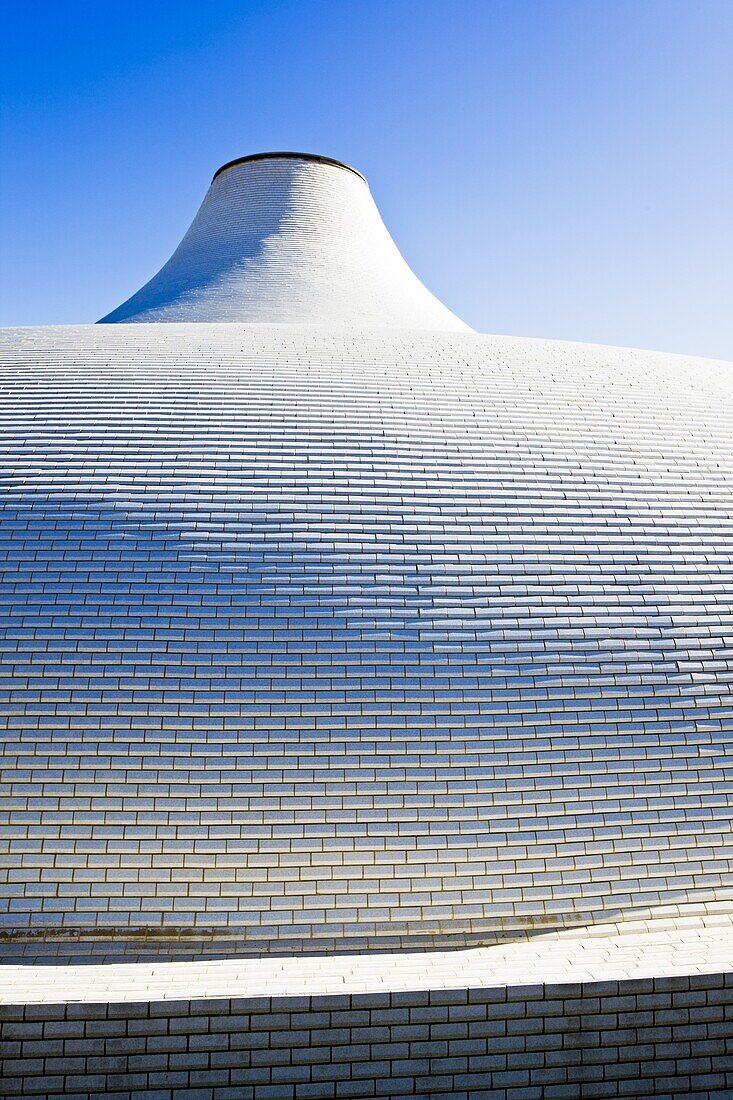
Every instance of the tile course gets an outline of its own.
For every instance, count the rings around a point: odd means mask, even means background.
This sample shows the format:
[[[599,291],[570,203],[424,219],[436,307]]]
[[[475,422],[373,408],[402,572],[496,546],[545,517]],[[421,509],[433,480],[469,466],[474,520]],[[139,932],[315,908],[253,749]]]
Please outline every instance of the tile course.
[[[472,986],[517,988],[564,982],[591,982],[685,976],[725,971],[733,957],[733,914],[722,911],[718,914],[697,914],[678,917],[650,914],[648,919],[567,932],[545,934],[511,943],[466,950],[331,955],[316,957],[301,955],[172,962],[30,966],[8,964],[0,967],[0,1004],[120,1002],[180,998],[307,996],[468,988]]]

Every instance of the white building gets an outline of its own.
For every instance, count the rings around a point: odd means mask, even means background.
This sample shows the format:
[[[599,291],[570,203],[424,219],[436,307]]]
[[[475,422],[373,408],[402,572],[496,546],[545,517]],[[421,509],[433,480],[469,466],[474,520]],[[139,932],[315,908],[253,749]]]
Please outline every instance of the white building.
[[[699,1095],[722,1096],[733,1086],[731,1003],[733,651],[733,377],[729,364],[640,351],[475,334],[434,298],[404,264],[359,173],[325,157],[268,153],[221,168],[183,242],[157,275],[99,325],[3,331],[4,770],[7,848],[2,927],[10,1027],[94,1015],[130,1021],[123,1005],[177,1000],[180,1035],[203,1003],[207,1034],[229,1036],[227,1065],[191,1042],[209,1060],[160,1067],[146,1038],[123,1071],[113,1062],[28,1070],[14,1061],[7,1078],[37,1096],[54,1094],[54,1074],[72,1091],[263,1096],[485,1095],[506,1097],[670,1095],[696,1076]],[[248,1015],[238,1031],[287,1056],[237,1062],[225,1017]],[[659,1009],[696,1033],[667,1036]],[[315,1017],[278,1024],[307,997]],[[541,1019],[543,1043],[528,1043],[527,1019]],[[319,1055],[298,1061],[300,1031]],[[358,1035],[368,1009],[376,1031]],[[272,1039],[284,1025],[292,1045]]]

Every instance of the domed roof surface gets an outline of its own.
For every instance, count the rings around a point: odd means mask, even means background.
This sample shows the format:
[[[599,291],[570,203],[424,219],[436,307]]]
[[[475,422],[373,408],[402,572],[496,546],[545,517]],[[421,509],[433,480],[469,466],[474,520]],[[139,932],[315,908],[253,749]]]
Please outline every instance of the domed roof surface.
[[[337,264],[312,276],[288,266],[304,239],[296,211],[315,210],[328,172],[358,205],[372,202],[360,177],[340,166],[275,158],[227,168],[212,186],[266,196],[282,170],[300,197],[292,223],[276,223],[272,253],[242,258],[247,226],[236,222],[231,249],[213,198],[166,269],[111,317],[148,323],[5,330],[1,338],[4,643],[3,761],[10,868],[2,927],[12,935],[228,936],[240,951],[298,945],[452,944],[627,917],[653,908],[730,903],[733,577],[733,376],[724,363],[615,348],[481,335],[458,329],[417,283],[401,298],[399,332],[392,294],[368,324],[364,302],[380,302],[379,278],[335,276]],[[206,261],[204,223],[222,254]],[[403,262],[393,257],[384,267],[387,288]],[[306,177],[316,183],[312,200],[298,192]],[[337,298],[341,320],[326,322]]]

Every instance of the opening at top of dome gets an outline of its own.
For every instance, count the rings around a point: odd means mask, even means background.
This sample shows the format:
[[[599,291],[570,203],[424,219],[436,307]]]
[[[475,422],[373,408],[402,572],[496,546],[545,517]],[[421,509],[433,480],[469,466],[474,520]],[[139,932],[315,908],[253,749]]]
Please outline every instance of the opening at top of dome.
[[[237,158],[226,163],[217,170],[212,178],[212,182],[220,175],[227,170],[245,163],[274,159],[299,159],[337,167],[351,172],[366,183],[366,178],[356,169],[336,159],[322,155],[309,153],[280,151],[252,154]]]

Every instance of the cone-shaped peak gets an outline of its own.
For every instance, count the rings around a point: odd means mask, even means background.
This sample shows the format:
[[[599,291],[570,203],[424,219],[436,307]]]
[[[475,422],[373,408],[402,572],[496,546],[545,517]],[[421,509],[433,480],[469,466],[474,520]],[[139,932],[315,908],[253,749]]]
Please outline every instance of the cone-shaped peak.
[[[364,178],[356,170],[327,157],[297,153],[269,153],[243,157],[218,169],[195,219],[172,257],[146,285],[101,321],[106,322],[217,322],[280,323],[387,327],[472,331],[425,288],[403,259],[383,223]]]

